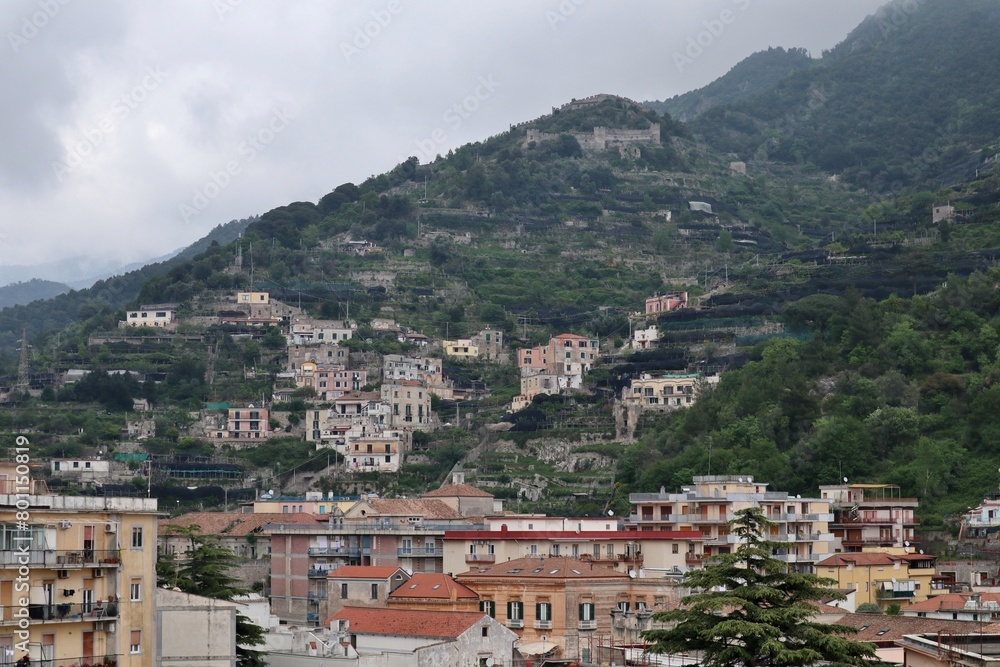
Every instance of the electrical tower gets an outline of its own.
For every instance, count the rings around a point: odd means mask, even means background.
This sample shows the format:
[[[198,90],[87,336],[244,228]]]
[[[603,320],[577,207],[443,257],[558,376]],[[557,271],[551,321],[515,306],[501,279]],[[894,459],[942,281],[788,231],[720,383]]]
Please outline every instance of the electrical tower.
[[[18,367],[18,378],[15,386],[15,390],[21,392],[28,392],[30,387],[29,368],[29,347],[26,329],[24,329],[22,335],[20,353]]]

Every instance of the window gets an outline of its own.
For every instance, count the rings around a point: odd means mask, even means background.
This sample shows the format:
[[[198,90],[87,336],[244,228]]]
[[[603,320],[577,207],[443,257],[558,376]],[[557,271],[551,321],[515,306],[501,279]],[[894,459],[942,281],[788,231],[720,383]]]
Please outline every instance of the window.
[[[489,630],[488,626],[483,625],[481,631],[482,629],[482,637],[486,638],[489,637]]]
[[[679,546],[677,543],[673,543],[672,546],[672,553],[674,554],[678,554],[679,552]]]
[[[509,601],[507,605],[507,613],[509,621],[523,621],[523,602],[519,601]]]
[[[132,630],[130,633],[130,647],[129,651],[131,655],[136,655],[141,654],[141,630]]]
[[[595,605],[591,602],[587,602],[579,604],[579,621],[595,621]]]
[[[131,533],[131,549],[143,549],[143,530],[142,526],[133,526]]]
[[[341,583],[341,599],[347,599],[348,595],[348,584],[346,583]]]
[[[377,600],[378,598],[378,584],[373,583],[372,585],[371,583],[371,599],[373,600]]]
[[[135,602],[141,601],[141,579],[132,579],[130,585],[130,601]]]
[[[628,612],[630,608],[630,604],[627,600],[623,600],[618,602],[617,606],[618,610],[624,612]]]
[[[491,600],[481,600],[480,603],[480,612],[488,614],[491,618],[495,618],[495,601]]]
[[[551,626],[552,614],[552,606],[550,602],[540,602],[536,604],[536,616],[537,626],[542,628]]]

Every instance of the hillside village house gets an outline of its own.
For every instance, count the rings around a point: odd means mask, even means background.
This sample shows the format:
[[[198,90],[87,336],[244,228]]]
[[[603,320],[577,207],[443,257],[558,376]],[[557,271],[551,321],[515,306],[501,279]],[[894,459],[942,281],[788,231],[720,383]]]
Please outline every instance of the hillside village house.
[[[313,389],[316,393],[316,398],[323,401],[340,397],[347,393],[360,391],[367,383],[367,370],[346,370],[342,366],[330,364],[319,364],[309,361],[303,361],[294,374],[294,381],[297,388],[308,387]]]
[[[388,425],[393,428],[402,428],[406,427],[418,430],[431,430],[431,402],[429,390],[420,383],[412,380],[384,381],[381,388],[381,398],[383,403],[389,406],[388,419]]]
[[[644,329],[638,329],[633,332],[633,337],[631,343],[632,349],[638,350],[651,349],[656,347],[661,337],[657,325],[652,325]]]
[[[50,470],[53,477],[74,481],[86,485],[111,481],[111,461],[98,459],[79,459],[55,458],[50,461]]]
[[[250,444],[256,441],[265,440],[272,435],[269,422],[270,416],[268,407],[259,407],[251,403],[246,405],[230,406],[226,408],[227,413],[224,427],[216,429],[208,429],[207,437],[211,439],[228,441],[235,446]]]
[[[660,411],[670,411],[689,407],[694,404],[703,389],[718,382],[719,376],[704,377],[699,374],[642,373],[640,377],[632,380],[622,390],[621,401],[627,406],[633,405],[643,410]]]
[[[126,311],[126,320],[118,322],[119,328],[151,327],[164,329],[170,331],[176,330],[178,324],[176,309],[178,304],[155,304],[151,305],[141,305],[139,309]]]
[[[286,370],[295,372],[304,362],[311,362],[320,367],[337,367],[346,368],[349,361],[349,351],[335,343],[315,343],[311,344],[295,344],[287,346]]]
[[[332,343],[342,342],[351,339],[357,327],[356,323],[348,321],[313,320],[307,317],[302,316],[293,318],[289,325],[289,333],[287,339],[289,345],[302,345]]]
[[[659,295],[646,299],[645,304],[645,314],[648,315],[670,312],[674,310],[687,307],[688,303],[688,296],[687,292],[678,292]]]
[[[512,399],[511,411],[516,412],[529,405],[534,398],[540,394],[556,394],[581,388],[584,375],[591,370],[596,362],[599,345],[599,339],[590,339],[574,334],[565,333],[552,337],[547,345],[518,350],[518,365],[521,377],[521,393]]]

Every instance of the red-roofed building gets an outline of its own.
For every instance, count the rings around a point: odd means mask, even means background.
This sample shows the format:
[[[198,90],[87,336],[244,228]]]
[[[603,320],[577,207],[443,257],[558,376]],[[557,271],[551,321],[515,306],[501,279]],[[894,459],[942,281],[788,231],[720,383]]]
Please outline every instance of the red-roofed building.
[[[402,568],[410,572],[442,572],[442,538],[446,529],[469,527],[471,523],[439,499],[390,499],[364,498],[345,511],[338,511],[329,517],[329,522],[310,526],[283,521],[286,515],[265,529],[271,540],[271,589],[272,612],[282,619],[297,622],[318,622],[322,617],[318,612],[328,599],[327,574],[338,567],[356,565]]]
[[[411,576],[401,568],[393,566],[357,566],[347,565],[329,571],[326,580],[326,596],[318,602],[316,613],[319,618],[325,618],[348,606],[358,606],[385,608],[390,594],[409,580]]]
[[[1000,621],[1000,593],[985,592],[981,593],[964,592],[966,593],[950,593],[933,596],[926,600],[914,603],[904,608],[902,612],[905,616],[950,620],[989,622],[990,623]]]
[[[456,611],[479,612],[479,596],[472,590],[454,580],[451,576],[441,573],[414,573],[407,582],[393,591],[388,598],[388,607],[434,611]]]
[[[649,628],[653,612],[666,610],[676,597],[674,582],[661,576],[651,577],[634,576],[587,561],[565,557],[547,557],[535,556],[488,564],[484,563],[455,577],[457,581],[479,594],[483,611],[491,615],[521,636],[521,646],[541,649],[543,643],[552,646],[553,655],[560,658],[588,662],[594,657],[592,652],[602,636],[618,643],[639,644],[641,631]]]
[[[492,515],[496,510],[496,503],[493,495],[487,492],[464,483],[464,472],[457,470],[452,473],[452,483],[421,495],[422,498],[440,500],[457,511],[463,516],[472,517],[482,517]]]
[[[383,663],[397,667],[439,667],[443,665],[512,665],[514,660],[514,643],[518,636],[484,613],[478,612],[430,611],[347,607],[329,619],[331,645],[338,656],[350,657],[382,655]]]

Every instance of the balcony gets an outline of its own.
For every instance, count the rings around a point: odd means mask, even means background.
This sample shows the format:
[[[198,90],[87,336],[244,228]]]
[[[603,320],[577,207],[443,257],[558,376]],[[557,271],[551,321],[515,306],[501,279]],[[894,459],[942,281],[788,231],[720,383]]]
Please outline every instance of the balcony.
[[[915,597],[916,580],[898,580],[892,581],[878,580],[874,582],[875,586],[876,600],[908,600]]]
[[[325,590],[308,591],[308,600],[311,602],[317,603],[322,600],[326,600],[328,597],[327,591]]]
[[[118,619],[118,604],[105,602],[88,604],[76,603],[67,603],[47,605],[30,605],[26,607],[12,606],[0,607],[0,626],[16,625],[23,619],[28,619],[31,625],[53,623],[103,621]]]
[[[494,563],[496,560],[496,554],[477,554],[465,553],[465,563]]]
[[[307,615],[307,619],[306,617],[307,622],[318,622],[319,620],[319,616],[318,612],[308,612]]]
[[[699,554],[692,552],[687,552],[685,555],[685,561],[688,565],[695,566],[699,566],[703,564],[704,560],[703,554]]]
[[[597,620],[580,620],[578,626],[578,630],[595,630],[597,627]]]
[[[307,552],[309,556],[341,556],[346,557],[366,555],[370,555],[370,548],[352,547],[310,547]]]
[[[397,556],[402,557],[439,557],[443,556],[443,548],[425,547],[408,548],[405,547],[397,549]]]
[[[12,566],[23,565],[59,569],[72,569],[84,567],[117,567],[120,558],[118,550],[97,550],[93,549],[68,551],[64,550],[38,549],[21,552],[16,550],[0,551],[0,566]]]
[[[524,626],[523,619],[508,619],[505,624],[507,628],[523,628]]]
[[[552,620],[535,620],[533,626],[535,629],[550,630],[552,627]]]
[[[113,667],[120,663],[122,656],[118,654],[107,654],[100,656],[92,656],[68,658],[64,658],[56,660],[39,660],[38,664],[48,667],[76,667],[83,664],[88,664],[94,667]]]
[[[314,568],[309,568],[307,575],[308,578],[327,578],[329,574],[332,570],[328,569]]]

